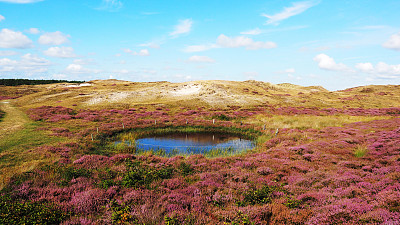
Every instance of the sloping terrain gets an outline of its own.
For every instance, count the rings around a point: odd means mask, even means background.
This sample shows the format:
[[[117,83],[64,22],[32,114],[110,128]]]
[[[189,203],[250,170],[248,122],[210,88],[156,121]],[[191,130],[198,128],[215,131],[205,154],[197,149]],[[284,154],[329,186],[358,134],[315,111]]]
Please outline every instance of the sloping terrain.
[[[142,83],[112,80],[98,80],[79,84],[57,84],[9,87],[0,87],[0,98],[11,103],[1,103],[1,110],[7,113],[0,124],[3,129],[0,140],[0,224],[319,224],[397,224],[400,219],[400,106],[400,91],[397,85],[359,87],[332,92],[320,87],[305,87],[289,84],[275,84],[253,81],[197,81],[181,83],[158,82]],[[252,136],[256,144],[256,148],[236,154],[225,151],[209,154],[167,155],[162,151],[142,152],[133,145],[116,144],[115,140],[135,141],[135,137],[153,132],[159,134],[174,131],[227,132]]]
[[[182,83],[158,82],[151,82],[143,83],[114,80],[97,80],[79,84],[56,84],[0,88],[0,96],[4,93],[15,96],[23,92],[23,96],[19,98],[17,104],[25,108],[30,108],[45,105],[81,108],[126,108],[143,105],[156,107],[165,105],[169,106],[225,108],[234,106],[247,107],[263,105],[309,107],[337,108],[350,107],[372,108],[393,107],[399,106],[400,101],[400,89],[398,85],[375,86],[359,87],[332,92],[318,86],[305,87],[289,84],[274,84],[256,81],[222,81],[218,80],[206,81],[194,81]]]

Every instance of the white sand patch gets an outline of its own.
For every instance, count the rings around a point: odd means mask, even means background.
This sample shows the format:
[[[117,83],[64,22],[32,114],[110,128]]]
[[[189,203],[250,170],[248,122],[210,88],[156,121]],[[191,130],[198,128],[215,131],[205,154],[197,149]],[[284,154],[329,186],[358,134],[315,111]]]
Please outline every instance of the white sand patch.
[[[132,95],[132,92],[115,92],[107,95],[102,95],[98,96],[98,94],[96,97],[92,98],[85,102],[86,104],[93,105],[105,102],[112,103],[119,102],[124,100]]]
[[[191,95],[199,93],[202,88],[202,85],[184,85],[182,88],[178,89],[175,90],[171,92],[172,95],[179,96]]]
[[[79,87],[92,86],[92,84],[88,83],[83,83],[79,84],[75,84],[67,85],[64,87]]]

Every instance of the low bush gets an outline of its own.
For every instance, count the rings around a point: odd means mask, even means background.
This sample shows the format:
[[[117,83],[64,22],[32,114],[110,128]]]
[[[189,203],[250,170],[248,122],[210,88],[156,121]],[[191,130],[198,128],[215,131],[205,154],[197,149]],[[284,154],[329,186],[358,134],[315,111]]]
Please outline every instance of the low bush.
[[[16,200],[12,200],[9,196],[5,195],[0,196],[0,224],[59,224],[70,216],[70,214],[61,211],[56,208],[52,205],[47,203],[26,201],[24,202]]]
[[[281,187],[271,186],[266,185],[258,189],[248,190],[250,191],[245,192],[244,197],[242,201],[238,201],[237,204],[239,206],[243,206],[260,204],[264,204],[271,203],[273,198],[275,198],[275,192],[281,192],[282,188]]]
[[[172,167],[167,167],[155,168],[147,165],[143,165],[138,161],[131,162],[127,160],[126,165],[128,168],[128,172],[126,172],[123,178],[122,183],[125,187],[132,187],[136,188],[144,186],[149,189],[151,183],[158,180],[168,179],[172,177],[174,170]]]
[[[0,110],[0,123],[5,115],[5,112]]]

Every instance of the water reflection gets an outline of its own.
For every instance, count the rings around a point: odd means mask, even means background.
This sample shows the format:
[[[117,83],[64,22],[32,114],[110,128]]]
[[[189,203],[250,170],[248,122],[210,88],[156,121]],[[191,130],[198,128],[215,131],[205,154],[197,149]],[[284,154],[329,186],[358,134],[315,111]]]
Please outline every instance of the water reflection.
[[[194,133],[186,134],[179,133],[175,134],[168,134],[161,136],[155,136],[138,139],[135,141],[136,149],[143,151],[157,150],[162,149],[168,154],[172,152],[177,153],[181,153],[202,154],[208,151],[218,149],[229,149],[229,151],[239,152],[243,150],[251,149],[255,147],[254,143],[252,141],[229,135],[224,134],[212,133]]]

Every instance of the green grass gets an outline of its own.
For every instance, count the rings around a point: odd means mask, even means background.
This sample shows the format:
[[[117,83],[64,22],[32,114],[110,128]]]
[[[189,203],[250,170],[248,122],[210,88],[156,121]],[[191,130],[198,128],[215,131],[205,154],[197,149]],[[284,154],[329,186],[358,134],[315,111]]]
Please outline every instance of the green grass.
[[[270,128],[281,128],[302,129],[302,130],[310,128],[315,129],[321,129],[327,127],[340,127],[346,124],[357,122],[364,122],[376,120],[392,118],[389,116],[361,116],[339,115],[318,116],[312,115],[257,115],[248,119],[247,122],[261,126],[265,124]]]
[[[40,126],[40,122],[27,122],[22,129],[17,130],[3,138],[0,139],[0,174],[2,174],[0,181],[0,189],[2,188],[7,180],[8,179],[15,174],[31,170],[40,163],[50,161],[53,159],[48,157],[47,157],[37,151],[38,147],[44,145],[57,143],[65,141],[65,138],[60,137],[50,136],[44,131],[35,130]]]
[[[364,157],[366,155],[368,151],[367,147],[363,146],[357,146],[357,147],[354,153],[355,157],[360,158]]]
[[[46,144],[64,141],[66,139],[64,138],[52,136],[47,135],[44,131],[37,131],[36,128],[40,127],[40,122],[30,122],[32,123],[27,123],[23,129],[11,134],[5,138],[0,140],[0,153],[5,152],[19,152]]]

